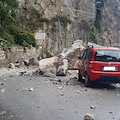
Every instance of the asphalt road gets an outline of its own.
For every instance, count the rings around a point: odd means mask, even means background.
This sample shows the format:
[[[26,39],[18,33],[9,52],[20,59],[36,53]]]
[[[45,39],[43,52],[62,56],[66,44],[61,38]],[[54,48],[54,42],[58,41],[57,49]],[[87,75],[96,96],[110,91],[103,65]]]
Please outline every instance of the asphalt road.
[[[84,117],[86,113],[90,113],[95,115],[94,116],[95,120],[120,120],[120,86],[118,85],[114,85],[100,84],[92,88],[85,88],[82,82],[78,82],[77,80],[78,79],[71,76],[54,78],[45,77],[37,76],[11,76],[7,77],[1,77],[0,80],[0,120],[84,120]],[[92,106],[96,107],[92,109],[91,106]]]

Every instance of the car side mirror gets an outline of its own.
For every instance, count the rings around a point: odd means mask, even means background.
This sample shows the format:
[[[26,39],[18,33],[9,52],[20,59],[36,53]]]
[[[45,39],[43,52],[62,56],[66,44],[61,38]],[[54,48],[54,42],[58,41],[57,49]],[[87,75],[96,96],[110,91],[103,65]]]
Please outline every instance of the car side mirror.
[[[80,60],[81,58],[79,55],[78,59]]]

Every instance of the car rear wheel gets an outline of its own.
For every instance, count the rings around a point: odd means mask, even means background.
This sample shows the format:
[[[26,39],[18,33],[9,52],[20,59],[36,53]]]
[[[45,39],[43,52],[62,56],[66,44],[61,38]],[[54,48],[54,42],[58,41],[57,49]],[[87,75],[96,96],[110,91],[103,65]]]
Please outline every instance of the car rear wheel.
[[[85,87],[91,87],[92,86],[92,82],[89,78],[88,74],[86,72],[85,79]]]

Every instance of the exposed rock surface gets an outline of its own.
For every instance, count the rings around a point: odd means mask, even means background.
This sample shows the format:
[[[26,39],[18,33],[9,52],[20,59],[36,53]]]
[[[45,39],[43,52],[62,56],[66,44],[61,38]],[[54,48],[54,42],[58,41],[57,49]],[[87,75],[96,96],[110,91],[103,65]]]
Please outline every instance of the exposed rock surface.
[[[84,118],[84,120],[94,120],[94,114],[91,114],[87,113]]]
[[[75,41],[74,41],[70,48],[67,48],[63,49],[62,54],[61,52],[62,57],[67,59],[68,61],[68,69],[78,69],[79,65],[79,62],[78,57],[82,55],[83,54],[83,50],[86,48],[86,44],[81,40],[77,40]],[[89,42],[88,45],[93,46],[101,46],[93,43],[92,43]]]
[[[59,62],[59,58],[57,57],[50,57],[52,58],[48,58],[40,60],[39,64],[39,68],[42,70],[48,69],[56,66],[56,63]]]
[[[59,76],[66,76],[68,73],[68,60],[66,59],[61,59],[60,62],[57,63],[56,70],[56,75]]]

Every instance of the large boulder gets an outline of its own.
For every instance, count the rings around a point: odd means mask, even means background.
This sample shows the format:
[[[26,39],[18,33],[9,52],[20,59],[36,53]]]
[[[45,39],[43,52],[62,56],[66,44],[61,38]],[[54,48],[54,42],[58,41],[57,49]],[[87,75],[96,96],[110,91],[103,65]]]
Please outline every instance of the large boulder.
[[[61,59],[60,62],[57,63],[56,68],[56,75],[59,76],[66,76],[68,73],[68,60],[66,59]]]
[[[71,46],[69,47],[71,48],[67,48],[63,49],[62,54],[61,52],[62,58],[64,58],[68,60],[68,69],[78,69],[79,67],[79,62],[78,57],[81,56],[84,50],[87,46],[87,44],[82,41],[84,40],[75,40]],[[88,45],[93,46],[99,46],[99,45],[92,43],[88,42]]]
[[[70,48],[66,48],[63,50],[61,54],[64,59],[65,57],[68,61],[68,69],[78,69],[77,65],[78,63],[78,56],[81,56],[83,49],[84,51],[85,45],[82,40],[76,40],[76,42],[75,40],[73,44],[72,44]]]
[[[39,66],[40,70],[47,71],[48,73],[48,71],[54,74],[56,74],[56,65],[59,61],[59,57],[53,57],[49,58],[43,59],[39,61]]]

